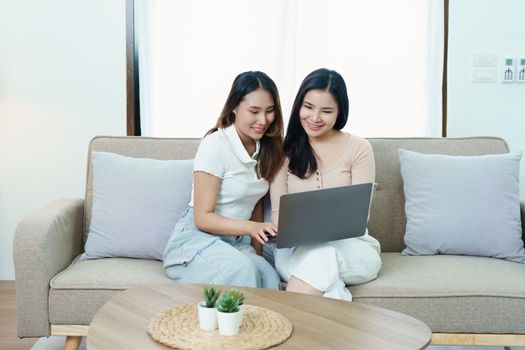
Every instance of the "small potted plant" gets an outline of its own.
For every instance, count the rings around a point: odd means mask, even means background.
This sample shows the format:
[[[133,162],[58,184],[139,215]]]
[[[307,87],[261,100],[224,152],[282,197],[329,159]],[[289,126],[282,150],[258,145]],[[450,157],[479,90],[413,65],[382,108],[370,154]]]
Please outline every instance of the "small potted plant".
[[[231,291],[225,291],[222,296],[218,303],[217,308],[217,314],[219,334],[227,336],[233,336],[239,334],[239,317],[240,313],[239,308],[239,301],[238,296],[234,295]]]
[[[244,294],[237,289],[231,287],[230,292],[238,299],[239,303],[239,315],[238,319],[239,325],[240,327],[242,324],[244,307],[244,302],[245,298]]]
[[[220,293],[220,289],[219,291],[212,287],[211,288],[205,287],[204,290],[204,298],[205,300],[199,303],[198,306],[199,328],[205,330],[213,330],[217,329],[217,310],[215,305]]]

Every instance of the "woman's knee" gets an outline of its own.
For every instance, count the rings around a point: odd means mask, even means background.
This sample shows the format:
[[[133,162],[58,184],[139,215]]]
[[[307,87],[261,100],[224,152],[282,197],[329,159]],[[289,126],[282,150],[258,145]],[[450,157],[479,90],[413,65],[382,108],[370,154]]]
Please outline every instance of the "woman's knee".
[[[365,283],[376,279],[380,271],[382,266],[382,262],[379,254],[374,254],[372,253],[364,258],[363,256],[359,259],[353,261],[351,268],[346,271],[344,278],[345,282],[352,285]]]
[[[382,266],[382,261],[379,253],[372,249],[371,248],[369,254],[367,254],[365,259],[364,260],[363,265],[365,266],[369,276],[369,280],[372,280],[376,278]]]
[[[259,276],[256,264],[242,253],[238,253],[225,257],[221,265],[219,274],[216,279],[216,283],[235,284],[253,287],[257,287]]]
[[[374,256],[370,261],[370,265],[371,275],[374,277],[371,279],[375,279],[378,275],[382,267],[382,262],[381,258],[379,254],[375,255]]]

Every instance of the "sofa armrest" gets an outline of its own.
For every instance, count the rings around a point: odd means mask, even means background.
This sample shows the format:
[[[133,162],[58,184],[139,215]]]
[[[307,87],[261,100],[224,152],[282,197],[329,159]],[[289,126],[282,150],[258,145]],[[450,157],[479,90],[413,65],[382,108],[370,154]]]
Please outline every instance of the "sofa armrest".
[[[83,235],[82,231],[84,199],[61,199],[23,218],[16,228],[13,249],[15,272],[18,334],[19,338],[28,337],[50,336],[48,301],[50,281],[54,276],[66,268],[83,249]]]
[[[522,235],[522,239],[525,243],[525,201],[521,201],[520,204],[520,215],[521,219]]]

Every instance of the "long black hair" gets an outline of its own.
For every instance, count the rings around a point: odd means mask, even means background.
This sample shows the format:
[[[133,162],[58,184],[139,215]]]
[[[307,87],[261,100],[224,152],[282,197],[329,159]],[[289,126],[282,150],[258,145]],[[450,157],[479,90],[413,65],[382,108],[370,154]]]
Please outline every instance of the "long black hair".
[[[349,103],[346,85],[341,75],[335,71],[322,68],[310,73],[302,82],[295,99],[291,113],[284,142],[284,153],[289,159],[288,171],[302,179],[317,171],[318,167],[314,152],[311,146],[307,135],[301,124],[300,117],[300,110],[302,106],[304,98],[307,92],[313,89],[327,91],[332,95],[336,101],[338,106],[338,114],[335,124],[333,128],[339,130],[346,125],[348,117]]]
[[[210,129],[206,135],[217,131],[219,127],[224,128],[234,124],[235,120],[235,115],[233,111],[241,102],[246,95],[260,88],[270,93],[272,97],[274,105],[274,119],[268,129],[260,140],[260,149],[258,157],[257,170],[260,175],[267,180],[271,181],[281,166],[283,161],[283,131],[284,127],[283,122],[282,111],[277,87],[273,80],[263,72],[257,71],[248,71],[238,75],[235,79],[233,83],[223,108],[214,128]]]

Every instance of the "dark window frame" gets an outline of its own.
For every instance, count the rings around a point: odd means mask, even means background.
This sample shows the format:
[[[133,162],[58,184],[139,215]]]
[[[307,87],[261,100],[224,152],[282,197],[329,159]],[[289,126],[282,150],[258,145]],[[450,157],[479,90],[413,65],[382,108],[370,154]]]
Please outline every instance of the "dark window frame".
[[[447,137],[447,120],[448,92],[447,88],[448,84],[447,75],[448,77],[448,44],[449,22],[449,0],[444,0],[444,51],[443,68],[442,91],[442,137]]]
[[[126,0],[126,81],[127,101],[126,106],[127,128],[127,136],[141,136],[140,113],[139,81],[138,60],[138,55],[137,48],[135,44],[134,8],[134,0]]]

